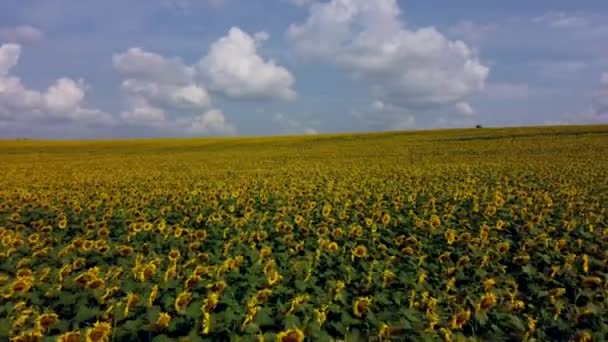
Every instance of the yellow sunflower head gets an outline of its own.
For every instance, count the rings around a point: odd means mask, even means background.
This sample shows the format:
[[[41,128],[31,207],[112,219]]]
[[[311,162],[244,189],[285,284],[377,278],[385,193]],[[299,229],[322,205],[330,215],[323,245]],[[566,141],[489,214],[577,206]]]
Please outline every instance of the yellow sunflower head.
[[[179,251],[180,250],[172,249],[168,254],[168,258],[171,262],[175,262],[180,258],[181,254]]]
[[[187,307],[190,301],[192,296],[191,293],[187,292],[183,292],[179,293],[175,300],[174,305],[175,310],[180,314],[184,314]]]
[[[333,252],[337,251],[338,249],[339,248],[337,243],[335,242],[331,242],[327,244],[326,247],[328,251]]]
[[[108,341],[110,333],[112,328],[110,323],[97,321],[92,328],[87,329],[86,336],[86,342]]]
[[[280,281],[281,277],[281,276],[278,271],[274,270],[268,274],[267,279],[269,285],[272,286],[276,284]]]
[[[171,317],[168,313],[164,312],[163,312],[161,313],[160,313],[155,323],[155,325],[156,329],[161,330],[162,330],[166,329],[169,325],[171,321]]]
[[[292,328],[294,329],[290,329],[280,332],[277,336],[277,342],[303,342],[304,340],[304,333],[298,328]]]
[[[464,310],[460,309],[462,310],[457,311],[455,315],[453,316],[451,324],[451,328],[454,329],[459,329],[470,320],[471,315],[471,311],[467,309],[468,310]]]
[[[371,299],[368,297],[358,297],[353,303],[353,312],[356,317],[362,317],[367,310],[369,306],[371,303]]]
[[[81,336],[80,332],[76,331],[70,331],[72,332],[67,332],[61,335],[57,338],[57,342],[80,342],[81,340]]]
[[[359,258],[363,258],[367,256],[367,249],[365,246],[361,245],[357,245],[354,249],[353,247],[352,254],[353,256]]]
[[[36,325],[39,330],[43,331],[47,331],[49,327],[56,323],[58,320],[58,315],[54,313],[49,313],[47,314],[43,314],[39,316],[36,320]]]

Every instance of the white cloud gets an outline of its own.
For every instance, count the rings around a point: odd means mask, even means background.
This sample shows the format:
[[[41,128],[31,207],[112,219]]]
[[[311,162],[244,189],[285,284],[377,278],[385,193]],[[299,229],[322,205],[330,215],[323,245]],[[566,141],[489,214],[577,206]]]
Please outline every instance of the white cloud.
[[[579,78],[585,70],[589,67],[589,63],[584,61],[574,60],[569,61],[552,61],[532,62],[531,66],[538,70],[540,74],[546,77],[555,78],[565,80],[569,80]]]
[[[121,74],[128,78],[122,81],[121,89],[127,100],[127,110],[123,111],[121,115],[122,119],[130,125],[152,127],[168,132],[177,132],[182,134],[229,135],[236,134],[236,128],[219,109],[208,109],[211,104],[211,97],[205,86],[196,75],[196,67],[185,64],[179,57],[167,57],[138,48],[131,48],[123,53],[117,54],[113,57],[115,69]],[[265,38],[261,34],[260,39]]]
[[[236,27],[229,29],[229,33],[212,44],[209,52],[199,63],[197,67],[203,78],[209,81],[212,89],[220,92],[231,98],[240,99],[276,99],[291,100],[297,95],[293,89],[294,78],[290,72],[282,66],[278,66],[273,60],[266,61],[258,54],[257,47],[263,40],[268,39],[268,33],[258,33],[253,37]]]
[[[455,105],[456,109],[462,114],[467,115],[474,115],[475,113],[475,111],[469,103],[465,102],[460,102]]]
[[[199,112],[210,106],[212,100],[205,87],[196,81],[194,68],[183,63],[181,59],[176,57],[166,57],[156,53],[146,51],[140,48],[131,48],[126,51],[113,56],[113,63],[116,70],[122,75],[128,78],[122,82],[121,89],[126,98],[128,107],[120,116],[127,122],[134,125],[157,126],[166,128],[174,124],[175,118],[169,117],[168,113],[176,113],[188,116],[192,111]]]
[[[21,51],[21,47],[16,44],[4,44],[0,46],[0,76],[6,75],[10,69],[17,65],[20,55]]]
[[[47,108],[54,112],[68,112],[78,107],[84,98],[85,92],[84,87],[84,83],[81,79],[77,82],[68,78],[60,78],[52,85],[48,89],[44,95],[45,104]]]
[[[83,107],[86,88],[83,80],[76,81],[69,78],[59,78],[44,92],[29,89],[22,84],[20,78],[10,75],[10,71],[18,63],[21,52],[21,46],[17,44],[5,44],[0,46],[0,119],[6,122],[24,121],[28,122],[35,121],[62,121],[69,120],[82,122],[90,124],[105,124],[110,125],[116,123],[111,114],[102,111]]]
[[[311,122],[305,123],[290,116],[280,113],[276,113],[272,120],[279,125],[282,129],[284,133],[289,134],[304,134],[309,135],[314,134],[318,134],[318,129],[312,126],[317,126],[319,122]]]
[[[236,128],[229,122],[221,111],[216,109],[211,109],[201,115],[194,117],[191,122],[188,129],[190,133],[197,134],[233,135],[236,135]]]
[[[603,72],[600,78],[600,82],[603,84],[608,86],[608,72]]]
[[[165,83],[175,85],[185,85],[192,82],[194,75],[194,69],[184,64],[181,59],[175,57],[171,58],[167,58],[161,55],[135,47],[129,49],[125,52],[113,56],[113,64],[115,69],[120,73],[131,78],[148,81],[153,81],[159,83]]]
[[[0,41],[13,43],[28,44],[35,43],[40,41],[44,39],[44,34],[42,31],[35,27],[27,25],[21,25],[16,27],[4,28],[0,28]]]
[[[544,24],[550,26],[548,27],[557,28],[569,29],[572,28],[580,28],[589,26],[589,21],[585,17],[578,15],[569,14],[562,12],[550,12],[538,17],[537,17],[532,20],[535,23]]]
[[[521,100],[529,97],[531,92],[530,87],[527,83],[519,82],[493,82],[487,84],[483,92],[487,96],[496,99],[508,100],[515,99]]]
[[[482,24],[474,22],[470,20],[463,20],[452,26],[448,28],[447,32],[452,36],[469,42],[478,43],[484,40],[497,30],[497,26],[493,24]]]
[[[296,6],[300,7],[304,7],[309,5],[313,3],[314,3],[315,0],[288,0],[290,3]]]
[[[433,27],[427,27],[414,30],[406,28],[400,18],[400,8],[395,0],[334,0],[327,2],[313,4],[310,8],[310,15],[304,23],[291,25],[286,33],[298,52],[305,56],[331,61],[350,70],[356,78],[370,85],[375,97],[384,102],[389,102],[401,107],[411,109],[425,109],[455,104],[465,101],[483,89],[490,69],[481,63],[473,50],[461,41],[450,41]]]
[[[128,111],[123,112],[121,116],[125,121],[129,123],[149,125],[157,125],[162,124],[165,120],[165,113],[162,109],[151,106],[146,103],[140,103],[139,105],[135,105]]]

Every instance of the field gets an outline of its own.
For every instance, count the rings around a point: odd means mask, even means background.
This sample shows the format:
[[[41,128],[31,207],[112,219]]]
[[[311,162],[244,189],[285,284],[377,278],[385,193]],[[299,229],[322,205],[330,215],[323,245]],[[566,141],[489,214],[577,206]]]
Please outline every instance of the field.
[[[167,341],[172,340],[259,341],[436,341],[604,341],[608,336],[608,126],[455,130],[295,137],[100,141],[0,141],[0,340],[31,341]]]

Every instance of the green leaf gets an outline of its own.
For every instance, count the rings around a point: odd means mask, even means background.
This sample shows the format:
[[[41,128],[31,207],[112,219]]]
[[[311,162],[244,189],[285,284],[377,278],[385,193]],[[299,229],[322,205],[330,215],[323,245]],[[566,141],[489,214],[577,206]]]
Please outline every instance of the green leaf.
[[[201,316],[201,308],[202,302],[200,301],[195,301],[191,302],[186,310],[186,316],[193,319],[198,320]]]
[[[97,316],[99,312],[97,308],[93,308],[89,306],[85,305],[80,305],[78,310],[74,318],[75,321],[80,322],[86,321],[94,318]]]
[[[260,309],[257,313],[253,322],[260,326],[270,326],[274,325],[275,321],[272,317],[272,310],[269,308],[265,308],[265,307]]]
[[[245,328],[245,332],[249,334],[254,334],[260,331],[260,327],[258,325],[254,323],[251,323]]]
[[[294,284],[295,284],[296,289],[301,292],[305,290],[306,288],[306,283],[304,281],[300,280],[295,280]]]
[[[172,341],[168,336],[163,334],[163,335],[156,336],[156,337],[152,339],[152,342],[170,342]]]
[[[297,316],[293,315],[289,315],[284,318],[284,323],[287,329],[292,328],[300,326],[300,320]]]

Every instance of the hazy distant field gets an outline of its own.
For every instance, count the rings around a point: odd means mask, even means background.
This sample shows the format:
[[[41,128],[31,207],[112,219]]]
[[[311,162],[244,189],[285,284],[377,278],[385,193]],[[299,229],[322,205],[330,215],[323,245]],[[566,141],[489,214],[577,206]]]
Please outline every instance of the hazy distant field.
[[[0,340],[17,336],[62,336],[63,341],[78,341],[86,336],[93,341],[164,341],[188,335],[191,340],[297,341],[360,340],[462,340],[476,336],[482,340],[603,341],[608,334],[608,126],[456,130],[300,137],[59,142],[0,141]]]

